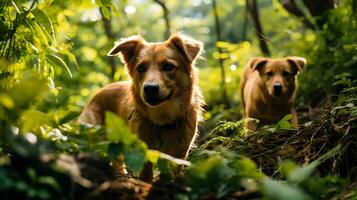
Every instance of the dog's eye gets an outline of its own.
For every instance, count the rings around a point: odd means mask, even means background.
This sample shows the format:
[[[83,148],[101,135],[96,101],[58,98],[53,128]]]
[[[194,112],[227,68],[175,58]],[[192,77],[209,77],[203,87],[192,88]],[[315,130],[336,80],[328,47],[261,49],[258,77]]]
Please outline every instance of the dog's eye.
[[[163,66],[163,70],[166,71],[172,71],[175,67],[173,64],[169,63],[165,63]]]
[[[273,72],[270,71],[265,74],[269,77],[272,77],[273,76]]]
[[[142,73],[146,71],[146,67],[142,64],[141,64],[135,69],[140,73]]]
[[[290,73],[286,71],[284,71],[283,74],[284,77],[286,77],[290,76]]]

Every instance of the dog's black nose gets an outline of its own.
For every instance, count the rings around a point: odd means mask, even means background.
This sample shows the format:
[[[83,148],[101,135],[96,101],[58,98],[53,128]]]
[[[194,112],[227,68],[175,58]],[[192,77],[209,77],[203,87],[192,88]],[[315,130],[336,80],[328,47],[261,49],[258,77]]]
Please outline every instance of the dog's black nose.
[[[143,86],[145,87],[143,88],[146,95],[149,96],[155,96],[159,93],[159,89],[160,89],[159,85],[154,83],[147,83]]]
[[[280,96],[282,91],[282,84],[278,82],[273,84],[275,85],[273,86],[274,90],[274,95],[276,96]]]

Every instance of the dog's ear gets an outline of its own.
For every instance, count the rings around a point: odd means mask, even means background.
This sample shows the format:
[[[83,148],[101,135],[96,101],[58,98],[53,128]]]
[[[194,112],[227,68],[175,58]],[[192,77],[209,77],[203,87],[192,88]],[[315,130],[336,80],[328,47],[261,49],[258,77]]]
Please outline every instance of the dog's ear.
[[[259,71],[264,67],[268,60],[267,58],[261,57],[258,57],[250,59],[249,64],[249,68],[250,66],[251,71],[257,70]]]
[[[194,40],[185,36],[181,34],[175,34],[168,39],[168,43],[172,45],[187,61],[191,63],[192,62],[199,56],[199,54],[203,48],[203,43],[199,41]]]
[[[287,58],[287,60],[289,63],[294,69],[296,73],[295,74],[298,72],[302,71],[307,62],[305,58],[301,57],[293,56],[291,56]]]
[[[138,36],[133,36],[123,39],[121,39],[121,41],[115,43],[114,47],[109,51],[107,55],[110,56],[115,56],[120,55],[121,60],[122,62],[127,64],[131,63],[137,54],[140,49],[142,48],[145,43],[145,41],[142,37]]]

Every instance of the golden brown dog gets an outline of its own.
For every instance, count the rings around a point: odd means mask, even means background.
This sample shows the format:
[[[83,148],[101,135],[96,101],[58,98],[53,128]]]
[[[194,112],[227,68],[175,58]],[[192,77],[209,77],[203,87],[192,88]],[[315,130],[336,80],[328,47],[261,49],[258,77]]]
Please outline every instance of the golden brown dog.
[[[171,36],[167,41],[156,43],[149,43],[139,36],[135,36],[125,39],[118,43],[109,51],[108,55],[113,56],[120,55],[122,61],[126,66],[128,73],[131,77],[131,81],[125,82],[118,82],[107,85],[95,94],[83,111],[79,119],[80,123],[103,124],[105,111],[110,111],[118,115],[127,122],[132,132],[138,135],[140,139],[146,142],[149,148],[158,150],[178,158],[185,158],[195,138],[197,130],[197,124],[201,119],[203,98],[197,84],[198,75],[194,66],[195,61],[202,49],[203,43],[188,38],[179,34]]]
[[[246,127],[250,130],[255,130],[264,125],[276,123],[286,115],[288,114],[292,114],[291,122],[295,127],[297,124],[297,119],[295,111],[293,108],[296,94],[296,76],[303,68],[306,63],[305,58],[299,57],[288,57],[286,58],[277,59],[265,58],[255,58],[251,59],[245,68],[244,74],[241,79],[241,94],[244,111],[244,117],[249,118],[254,118],[259,120],[259,125],[252,121],[246,121]]]

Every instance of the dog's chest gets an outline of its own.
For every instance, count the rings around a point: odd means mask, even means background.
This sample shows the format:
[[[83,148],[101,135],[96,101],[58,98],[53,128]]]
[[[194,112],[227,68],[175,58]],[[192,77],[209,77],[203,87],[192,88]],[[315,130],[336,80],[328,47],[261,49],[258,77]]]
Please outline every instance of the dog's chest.
[[[262,106],[259,108],[261,112],[260,111],[261,115],[260,117],[262,122],[264,123],[264,122],[268,124],[277,122],[285,116],[291,112],[291,106],[287,104],[283,104],[281,105],[268,105]]]
[[[195,130],[190,128],[191,127],[186,124],[184,119],[179,119],[175,121],[171,124],[160,126],[155,124],[148,119],[144,117],[138,113],[134,113],[129,121],[129,125],[132,130],[132,132],[137,134],[139,138],[145,142],[150,149],[155,149],[174,156],[182,157],[186,154],[187,148],[194,134]],[[192,132],[192,134],[188,133]]]

